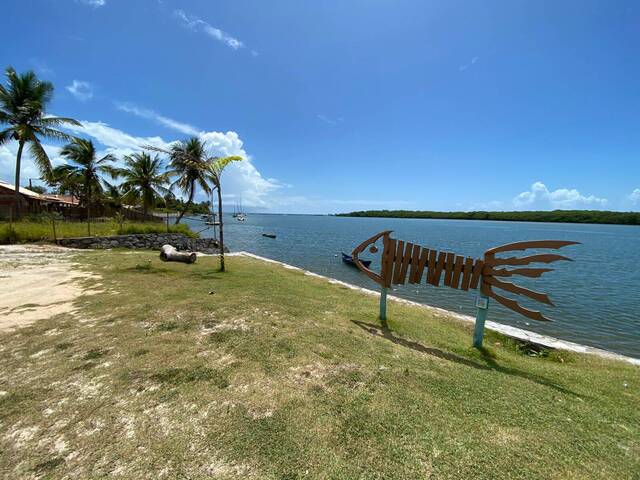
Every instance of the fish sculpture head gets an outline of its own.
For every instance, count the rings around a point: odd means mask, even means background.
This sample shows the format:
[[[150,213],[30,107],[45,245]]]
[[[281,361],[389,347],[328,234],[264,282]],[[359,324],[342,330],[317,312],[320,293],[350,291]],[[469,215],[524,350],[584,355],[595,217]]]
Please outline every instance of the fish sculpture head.
[[[353,250],[352,257],[355,264],[362,272],[379,284],[382,285],[384,281],[381,275],[377,274],[364,265],[359,258],[359,254],[363,253],[366,249],[370,254],[375,254],[384,250],[384,247],[388,244],[392,230],[388,230],[379,233],[371,237],[364,241]]]

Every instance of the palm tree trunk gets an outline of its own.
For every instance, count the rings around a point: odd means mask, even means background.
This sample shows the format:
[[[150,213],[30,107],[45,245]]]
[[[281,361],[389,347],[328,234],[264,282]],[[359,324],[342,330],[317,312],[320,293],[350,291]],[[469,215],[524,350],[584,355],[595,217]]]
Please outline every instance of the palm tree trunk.
[[[192,188],[188,200],[183,209],[180,213],[175,222],[176,226],[179,223],[186,212],[186,211],[191,204],[193,200],[193,197],[195,192],[195,188]]]
[[[19,219],[21,215],[21,196],[19,191],[20,185],[21,158],[24,145],[24,141],[20,139],[19,143],[19,147],[17,153],[16,161],[15,182],[15,200],[14,198],[15,206],[15,216]]]
[[[91,188],[90,183],[88,183],[87,188],[87,194],[86,198],[87,202],[86,211],[87,209],[87,218],[88,236],[91,236],[90,223],[90,212],[91,192]]]
[[[219,183],[217,187],[218,205],[218,209],[220,240],[219,244],[220,252],[220,272],[225,272],[224,251],[223,223],[222,212],[222,205],[221,188]]]

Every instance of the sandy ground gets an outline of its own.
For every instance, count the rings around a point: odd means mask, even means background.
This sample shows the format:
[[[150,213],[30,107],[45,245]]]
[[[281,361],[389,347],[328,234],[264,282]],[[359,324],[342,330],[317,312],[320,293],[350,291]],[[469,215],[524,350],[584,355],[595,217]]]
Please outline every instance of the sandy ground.
[[[37,320],[73,311],[73,301],[81,295],[93,293],[82,288],[79,280],[96,277],[74,268],[71,258],[74,252],[60,247],[43,245],[12,245],[10,246],[0,246],[0,331],[27,325]]]

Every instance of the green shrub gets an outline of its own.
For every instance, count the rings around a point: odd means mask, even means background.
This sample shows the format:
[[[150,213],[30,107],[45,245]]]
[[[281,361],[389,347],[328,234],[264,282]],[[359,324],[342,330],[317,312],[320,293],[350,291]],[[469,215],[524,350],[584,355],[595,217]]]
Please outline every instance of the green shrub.
[[[43,241],[50,242],[54,240],[52,221],[45,216],[41,216],[22,220],[11,224],[7,222],[0,222],[0,244],[26,243]],[[167,226],[163,223],[158,222],[130,223],[122,225],[115,221],[91,223],[91,231],[93,236],[128,234],[161,233],[167,232]],[[83,222],[74,222],[56,221],[56,234],[58,238],[78,237],[87,236],[87,224]],[[194,232],[185,224],[169,225],[169,233],[180,233],[196,239],[199,235]]]

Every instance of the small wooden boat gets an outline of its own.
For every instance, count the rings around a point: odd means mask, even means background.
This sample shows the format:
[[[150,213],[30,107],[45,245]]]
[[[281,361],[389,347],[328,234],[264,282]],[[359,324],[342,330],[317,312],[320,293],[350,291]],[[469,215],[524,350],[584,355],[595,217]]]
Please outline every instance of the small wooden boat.
[[[276,237],[276,235],[275,234],[263,233],[262,232],[262,236],[265,237],[275,239]]]
[[[342,253],[342,261],[346,264],[350,266],[357,267],[357,266],[354,262],[352,256],[348,255],[343,252]],[[364,268],[368,268],[371,263],[371,261],[367,260],[360,260],[360,262],[366,267]]]

